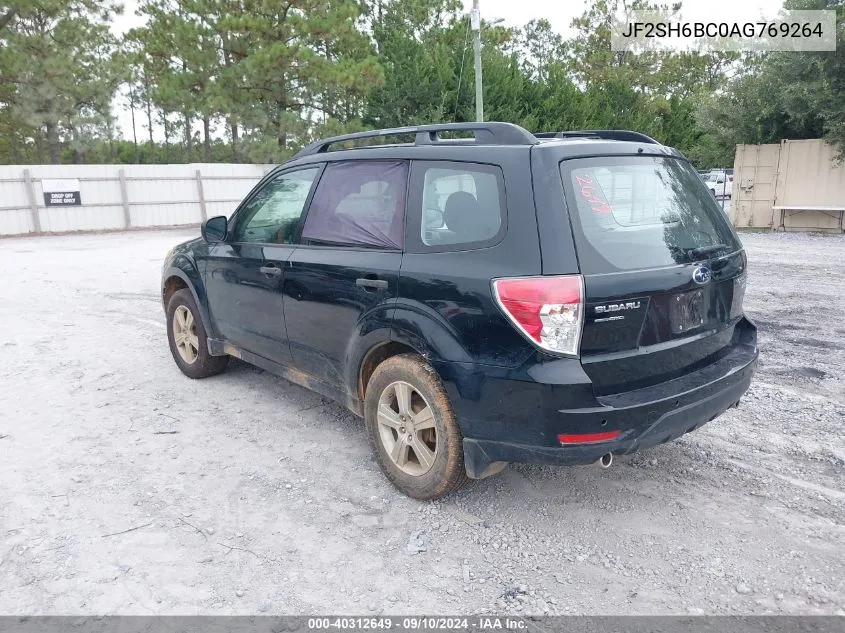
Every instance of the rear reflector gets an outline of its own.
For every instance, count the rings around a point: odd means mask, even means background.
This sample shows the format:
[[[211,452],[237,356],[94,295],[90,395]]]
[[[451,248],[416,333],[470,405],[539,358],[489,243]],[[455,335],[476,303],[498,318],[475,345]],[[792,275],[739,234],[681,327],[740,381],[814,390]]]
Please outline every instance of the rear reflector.
[[[584,444],[608,441],[614,439],[620,435],[622,431],[620,430],[606,432],[585,434],[562,434],[558,435],[559,442],[562,444]]]
[[[494,295],[501,308],[514,325],[532,342],[543,349],[562,354],[577,355],[579,351],[583,320],[584,291],[582,277],[578,275],[563,276],[545,276],[497,279],[493,281]]]

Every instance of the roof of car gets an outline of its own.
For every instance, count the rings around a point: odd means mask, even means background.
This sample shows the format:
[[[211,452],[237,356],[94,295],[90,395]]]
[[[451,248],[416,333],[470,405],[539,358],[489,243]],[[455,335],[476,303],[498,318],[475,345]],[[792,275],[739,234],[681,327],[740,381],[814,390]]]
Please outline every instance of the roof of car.
[[[536,148],[545,151],[559,151],[567,157],[635,154],[666,155],[682,156],[677,150],[663,145],[645,134],[628,130],[584,130],[532,133],[515,124],[503,122],[468,122],[435,124],[365,131],[321,139],[301,149],[290,162],[310,163],[316,160],[350,160],[392,158],[435,157],[442,159],[442,150],[460,160],[468,160],[467,155],[473,153],[473,148]]]
[[[319,140],[301,149],[293,158],[328,152],[333,145],[341,145],[369,139],[406,138],[409,142],[401,142],[402,145],[462,144],[489,145],[533,145],[539,142],[535,136],[523,128],[514,124],[499,122],[480,122],[476,123],[454,123],[425,125],[365,131],[342,135]],[[463,133],[465,137],[449,138],[448,134]],[[376,143],[369,145],[378,147],[382,145]]]
[[[388,145],[414,146],[438,144],[455,145],[471,144],[478,145],[532,145],[566,139],[625,141],[661,145],[658,141],[644,134],[628,130],[582,130],[532,133],[515,124],[503,122],[468,122],[435,124],[364,131],[321,139],[303,148],[296,154],[295,158],[326,152],[333,146],[354,143],[366,140],[406,138],[406,142],[388,143]],[[383,146],[386,144],[375,142],[367,146]],[[459,137],[449,136],[456,133],[464,135]]]

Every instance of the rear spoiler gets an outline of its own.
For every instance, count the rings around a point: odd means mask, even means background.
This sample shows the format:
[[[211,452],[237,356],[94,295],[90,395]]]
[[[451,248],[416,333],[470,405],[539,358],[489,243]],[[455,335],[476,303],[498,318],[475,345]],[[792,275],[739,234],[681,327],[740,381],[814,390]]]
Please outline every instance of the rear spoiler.
[[[588,138],[596,138],[606,140],[611,140],[647,143],[661,145],[658,141],[642,133],[628,130],[581,130],[578,131],[542,132],[533,134],[538,139]]]

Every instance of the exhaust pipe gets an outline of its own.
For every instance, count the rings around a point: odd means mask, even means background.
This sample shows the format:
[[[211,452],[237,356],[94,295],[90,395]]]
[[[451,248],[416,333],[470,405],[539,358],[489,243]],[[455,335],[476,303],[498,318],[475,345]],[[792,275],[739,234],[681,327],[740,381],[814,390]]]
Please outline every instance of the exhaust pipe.
[[[613,460],[613,454],[609,452],[600,457],[597,463],[600,467],[605,469],[609,468],[612,464]]]

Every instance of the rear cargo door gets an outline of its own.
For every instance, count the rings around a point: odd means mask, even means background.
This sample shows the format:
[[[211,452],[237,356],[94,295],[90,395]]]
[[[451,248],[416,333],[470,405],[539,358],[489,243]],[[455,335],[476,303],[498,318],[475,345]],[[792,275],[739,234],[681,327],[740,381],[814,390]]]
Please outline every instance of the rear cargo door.
[[[734,326],[741,315],[745,261],[740,241],[695,171],[686,161],[674,157],[637,155],[574,159],[561,162],[561,175],[580,268],[585,280],[585,321],[580,350],[583,365],[598,393],[614,393],[664,381],[717,359],[730,343]]]

